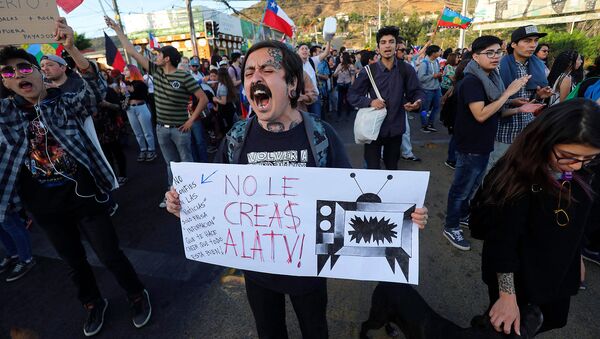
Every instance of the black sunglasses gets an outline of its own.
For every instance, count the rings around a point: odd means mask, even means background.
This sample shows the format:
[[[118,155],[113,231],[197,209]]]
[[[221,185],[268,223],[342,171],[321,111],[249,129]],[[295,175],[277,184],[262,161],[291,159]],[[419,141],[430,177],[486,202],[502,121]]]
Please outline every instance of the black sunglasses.
[[[34,65],[29,63],[24,62],[16,64],[16,68],[12,66],[5,66],[0,69],[0,75],[5,79],[10,79],[16,77],[16,71],[18,70],[21,74],[25,75],[30,74],[32,73],[34,68],[38,68]]]

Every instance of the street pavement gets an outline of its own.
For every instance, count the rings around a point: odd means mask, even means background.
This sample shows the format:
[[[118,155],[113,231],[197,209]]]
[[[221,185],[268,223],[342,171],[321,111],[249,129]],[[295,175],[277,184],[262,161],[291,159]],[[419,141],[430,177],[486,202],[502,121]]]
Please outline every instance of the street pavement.
[[[136,163],[137,147],[131,137],[127,149],[129,182],[113,195],[119,206],[114,221],[122,246],[150,292],[153,309],[152,321],[143,329],[135,329],[129,317],[128,304],[124,294],[110,273],[102,267],[88,245],[88,256],[104,296],[110,300],[104,327],[98,338],[257,338],[250,309],[239,277],[227,275],[229,270],[185,259],[178,220],[159,207],[166,185],[166,169],[162,157],[151,163]],[[442,127],[438,133],[425,134],[419,131],[417,119],[411,120],[414,152],[423,162],[400,161],[400,169],[431,171],[426,203],[430,211],[430,222],[420,235],[420,274],[417,290],[438,313],[462,326],[468,326],[471,317],[484,311],[487,306],[487,290],[480,277],[481,242],[473,240],[473,250],[465,252],[452,248],[441,234],[447,194],[453,172],[443,164],[447,149],[448,135]],[[8,284],[0,279],[0,338],[8,338],[11,326],[35,330],[43,338],[81,338],[85,312],[78,302],[66,268],[46,239],[42,231],[34,226],[32,230],[33,247],[37,265],[29,274],[20,280]],[[330,338],[357,338],[361,322],[367,318],[374,283],[335,279],[328,281],[328,317]],[[600,310],[600,266],[587,263],[587,281],[589,288],[573,298],[567,327],[537,337],[543,339],[557,338],[600,339],[600,324],[597,315]],[[362,147],[353,143],[352,125],[349,121],[333,124],[345,143],[354,167],[362,168]],[[287,302],[289,338],[301,338],[300,332],[291,305]],[[373,332],[374,338],[387,338],[383,330]]]

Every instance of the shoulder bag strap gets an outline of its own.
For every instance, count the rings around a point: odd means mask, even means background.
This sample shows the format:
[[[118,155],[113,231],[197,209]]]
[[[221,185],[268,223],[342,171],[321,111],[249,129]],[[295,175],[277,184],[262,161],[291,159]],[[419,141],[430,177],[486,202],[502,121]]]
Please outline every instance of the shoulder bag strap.
[[[376,85],[373,77],[371,73],[370,66],[368,66],[364,68],[366,68],[366,72],[369,78],[374,90],[376,95],[378,99],[383,101],[383,98],[382,98],[378,89]]]

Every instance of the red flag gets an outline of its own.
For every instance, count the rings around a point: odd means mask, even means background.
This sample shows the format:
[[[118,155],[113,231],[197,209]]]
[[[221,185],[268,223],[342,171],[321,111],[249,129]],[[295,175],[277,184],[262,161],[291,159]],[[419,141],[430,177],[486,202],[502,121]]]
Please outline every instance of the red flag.
[[[106,54],[107,64],[120,71],[123,72],[126,65],[124,59],[114,43],[110,37],[104,32],[105,40],[105,50]]]
[[[63,9],[67,14],[69,13],[79,6],[84,1],[82,0],[56,0],[57,5]]]

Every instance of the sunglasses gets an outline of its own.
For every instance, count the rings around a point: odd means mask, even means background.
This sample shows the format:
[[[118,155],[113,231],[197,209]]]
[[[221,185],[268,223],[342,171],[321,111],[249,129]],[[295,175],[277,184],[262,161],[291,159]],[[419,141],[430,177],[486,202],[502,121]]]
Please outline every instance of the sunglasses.
[[[16,67],[10,66],[5,66],[0,69],[0,75],[5,79],[10,79],[16,77],[16,71],[18,70],[20,74],[25,75],[31,74],[36,66],[32,64],[24,62],[16,64]]]

